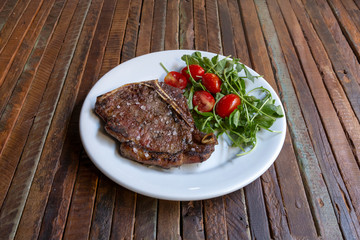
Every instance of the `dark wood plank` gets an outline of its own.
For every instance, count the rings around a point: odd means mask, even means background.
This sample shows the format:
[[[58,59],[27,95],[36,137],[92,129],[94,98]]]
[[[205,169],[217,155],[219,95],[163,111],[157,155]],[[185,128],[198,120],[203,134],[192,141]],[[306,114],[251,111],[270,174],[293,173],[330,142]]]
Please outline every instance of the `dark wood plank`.
[[[279,81],[279,87],[283,94],[283,101],[287,106],[287,114],[292,135],[297,153],[301,156],[297,159],[302,163],[303,168],[301,170],[305,176],[305,183],[307,194],[311,196],[311,204],[315,218],[315,223],[320,234],[325,238],[335,237],[336,238],[341,238],[341,234],[334,211],[331,204],[331,200],[324,180],[321,176],[321,168],[312,145],[310,135],[305,131],[299,129],[306,129],[306,119],[301,119],[302,116],[296,116],[300,111],[300,104],[304,109],[304,105],[310,109],[312,107],[312,113],[315,117],[317,111],[313,104],[311,94],[304,83],[301,85],[304,96],[298,100],[301,102],[294,101],[294,97],[300,90],[293,88],[293,84],[300,84],[301,80],[292,83],[291,78],[295,73],[299,77],[303,76],[300,68],[293,68],[297,61],[296,57],[291,58],[293,55],[288,54],[288,48],[292,48],[291,41],[286,45],[284,40],[287,28],[283,27],[284,31],[278,32],[279,36],[275,35],[275,28],[272,21],[268,21],[270,17],[266,17],[269,13],[263,1],[255,1],[259,12],[259,18],[262,25],[264,36],[268,43],[269,55],[271,56],[278,73],[281,73],[281,81]],[[276,27],[281,26],[282,22],[279,16],[273,16]],[[274,6],[270,5],[273,14],[279,13],[279,10],[273,10]],[[281,54],[281,43],[283,47],[285,58]],[[290,63],[286,67],[286,59]],[[297,112],[293,111],[297,108]],[[303,144],[299,145],[300,141]],[[305,103],[302,101],[308,101]],[[328,226],[332,226],[330,229]]]
[[[240,59],[240,61],[246,65],[250,66],[251,64],[249,53],[247,46],[244,29],[243,27],[242,16],[241,16],[238,2],[235,0],[228,0],[229,10],[231,18],[232,25],[237,27],[233,27],[233,40],[235,47],[236,52],[235,56]]]
[[[150,197],[138,194],[137,197],[135,217],[134,236],[134,240],[141,239],[156,239],[157,219],[157,211],[158,201]]]
[[[10,67],[16,55],[15,53],[17,52],[27,32],[32,24],[31,24],[38,12],[44,0],[33,0],[29,5],[24,12],[19,20],[18,24],[16,26],[9,37],[2,35],[3,31],[0,32],[0,87],[3,84],[4,78]]]
[[[182,218],[181,216],[182,224],[182,239],[186,240],[191,239],[201,240],[205,239],[203,213],[202,201],[190,201],[186,202],[182,202],[181,205],[181,212]]]
[[[136,1],[131,1],[130,6],[128,20],[125,34],[124,43],[121,55],[121,62],[123,62],[135,57],[137,40],[138,37],[139,23],[141,8],[141,1],[139,0],[134,0]]]
[[[111,234],[110,238],[115,240],[120,239],[133,239],[134,226],[135,216],[135,212],[136,200],[137,194],[124,188],[120,186],[117,186],[116,198],[115,207],[113,215]]]
[[[248,218],[250,230],[251,238],[256,239],[270,239],[270,231],[269,226],[268,219],[265,206],[264,199],[260,178],[258,178],[250,184],[246,186],[244,190],[247,204]]]
[[[154,9],[152,32],[151,45],[151,52],[154,52],[163,50],[164,48],[165,31],[164,31],[166,24],[166,11],[167,1],[163,0],[155,0]]]
[[[45,101],[41,102],[36,120],[33,125],[28,138],[30,144],[26,145],[22,156],[26,159],[33,159],[39,162],[34,177],[19,225],[16,238],[20,238],[37,237],[48,197],[50,192],[50,188],[58,165],[58,162],[65,137],[67,126],[71,113],[79,85],[79,79],[82,73],[85,55],[81,50],[71,63],[85,18],[91,3],[82,1],[75,10],[74,17],[66,35],[63,47],[62,47],[54,69],[50,77],[44,96]],[[61,92],[63,85],[65,90]]]
[[[356,116],[360,121],[360,86],[358,81],[354,77],[353,73],[346,64],[347,61],[344,58],[334,38],[327,27],[326,23],[321,15],[321,11],[317,5],[313,0],[304,0],[304,5],[309,16],[317,33],[322,41],[323,44],[335,70],[336,75],[340,82],[344,90],[351,105]]]
[[[77,175],[72,197],[71,201],[71,205],[69,211],[67,219],[66,226],[64,233],[64,239],[88,239],[89,237],[93,209],[96,193],[98,182],[98,173],[96,169],[88,157],[83,157],[85,158],[80,159],[79,170]]]
[[[154,5],[154,0],[144,1],[142,8],[141,19],[139,34],[136,51],[136,56],[138,56],[149,53],[151,46],[150,48],[151,41],[148,40],[151,39],[152,27],[153,23]]]
[[[69,130],[66,136],[64,150],[60,159],[60,167],[55,176],[52,190],[50,194],[46,210],[45,211],[39,236],[40,239],[57,239],[62,238],[64,231],[69,209],[72,192],[77,172],[76,170],[79,163],[80,153],[82,152],[78,127],[79,111],[74,111],[71,117],[70,122]],[[86,52],[88,51],[93,52],[98,39],[94,41],[91,48],[87,48],[91,44],[102,7],[103,1],[98,1],[92,2],[79,41],[83,43],[76,51],[74,57],[74,61],[77,55],[83,55],[77,53],[82,51]],[[105,29],[109,29],[110,28],[103,25],[104,16],[104,10],[98,24],[97,32],[101,26]],[[81,94],[79,94],[75,102],[75,106],[79,105],[80,100],[82,102],[85,96]],[[79,87],[88,91],[91,83],[86,86],[86,81],[83,81]],[[98,176],[94,174],[88,178],[89,182],[95,182]],[[81,62],[86,65],[84,72],[87,73],[89,69],[85,59],[82,59]],[[72,207],[74,208],[82,209],[90,205],[76,206]],[[88,232],[89,226],[84,226],[81,228]],[[79,193],[75,191],[75,198],[79,199]],[[101,54],[102,50],[96,49],[96,54]],[[108,34],[104,34],[101,38],[106,38]],[[86,215],[83,211],[79,214],[83,216]],[[96,61],[96,58],[93,58],[88,61]],[[76,68],[82,69],[81,65]],[[86,220],[82,222],[86,225]],[[78,176],[78,182],[81,181]],[[87,157],[83,156],[83,160]],[[63,186],[60,188],[57,186]]]
[[[68,132],[67,137],[64,143],[64,149],[62,152],[60,159],[59,167],[54,178],[52,187],[43,217],[38,239],[62,239],[70,205],[78,168],[80,156],[80,151],[73,151],[73,146],[77,146],[80,144],[78,135],[79,131],[78,123],[70,123],[69,126],[70,131]]]
[[[17,1],[15,0],[5,0],[0,3],[1,7],[0,8],[0,31],[1,31],[8,18],[11,14],[15,7],[17,3]]]
[[[315,100],[318,99],[319,103],[318,105],[320,113],[322,113],[323,122],[328,129],[327,133],[334,151],[334,156],[338,159],[332,171],[337,172],[336,164],[339,164],[340,171],[343,172],[342,177],[336,181],[344,181],[352,198],[357,202],[358,196],[357,192],[350,183],[357,179],[358,175],[358,167],[354,164],[355,160],[351,149],[348,145],[346,136],[351,138],[355,145],[355,149],[359,149],[358,136],[354,135],[354,130],[359,128],[359,123],[357,122],[351,107],[347,101],[346,96],[336,78],[335,74],[331,69],[331,61],[326,57],[325,50],[319,45],[320,39],[315,37],[314,29],[312,29],[310,24],[305,17],[304,12],[305,11],[302,5],[295,2],[291,2],[296,15],[302,25],[303,32],[308,42],[313,57],[319,68],[320,74],[314,75],[308,79],[311,88],[316,88],[316,94],[314,91]],[[323,84],[325,84],[327,92],[322,92],[317,89],[322,88],[320,79],[321,77],[323,80]],[[331,101],[334,106],[335,110],[326,107],[325,103]],[[357,208],[358,204],[354,204],[355,210],[359,219],[359,216]],[[302,59],[306,57],[302,51],[299,52]],[[336,119],[338,114],[341,125]],[[327,94],[333,99],[329,100]],[[343,132],[343,126],[346,133]],[[298,41],[302,40],[300,37]],[[352,210],[348,212],[351,214]],[[349,133],[350,129],[355,129],[350,131]],[[335,176],[339,176],[337,173]],[[349,204],[345,202],[347,206]],[[339,184],[341,188],[343,187]]]
[[[117,3],[112,21],[111,27],[108,39],[106,45],[105,54],[102,62],[101,69],[99,77],[101,77],[113,68],[117,66],[120,62],[121,46],[122,48],[125,33],[126,23],[128,19],[130,3],[130,0],[122,1]]]
[[[169,50],[171,50],[178,49],[179,43],[179,0],[174,0],[172,1],[168,1],[167,5],[166,14],[165,39],[164,37],[164,49]]]
[[[352,23],[359,29],[360,29],[360,10],[356,5],[354,1],[350,0],[343,0],[342,3],[344,7],[347,11],[349,15],[350,15],[352,19]]]
[[[208,40],[207,44],[208,46],[207,51],[215,53],[221,53],[222,51],[219,20],[217,0],[206,0],[205,2],[206,16],[206,22],[207,26],[206,27],[208,32],[207,36]]]
[[[14,58],[14,65],[13,63],[4,77],[4,81],[0,89],[0,116],[1,114],[0,123],[0,155],[19,114],[22,105],[28,92],[31,81],[34,78],[24,77],[25,73],[29,73],[37,68],[39,61],[45,49],[45,45],[42,46],[44,38],[49,42],[49,36],[52,32],[48,30],[45,36],[41,35],[41,38],[37,38],[41,31],[45,33],[43,26],[48,17],[49,13],[55,1],[46,1],[41,7],[22,43]],[[57,1],[55,6],[58,5],[63,5],[63,1]]]
[[[275,167],[279,177],[279,184],[282,194],[284,205],[286,212],[288,224],[290,228],[291,234],[294,238],[312,238],[316,238],[317,234],[315,226],[303,184],[302,179],[293,148],[289,131],[287,134],[282,151],[280,153],[275,163]],[[287,180],[291,178],[291,181]],[[298,189],[295,192],[294,189]]]
[[[106,177],[105,175],[101,174],[98,186],[96,199],[96,203],[94,204],[94,208],[93,217],[91,225],[91,230],[89,238],[90,239],[98,240],[103,239],[105,240],[110,238],[111,229],[113,212],[115,202],[116,192],[116,184]]]
[[[179,36],[179,40],[180,48],[183,49],[194,49],[194,25],[193,6],[193,2],[191,1],[180,1],[179,8],[179,29],[180,27]]]
[[[339,23],[340,25],[341,23],[341,28],[349,43],[354,52],[354,54],[357,58],[359,62],[360,59],[360,32],[359,30],[346,10],[341,1],[337,0],[329,0],[328,2]]]
[[[228,0],[218,0],[219,15],[221,35],[223,53],[225,56],[232,55],[230,56],[235,56],[236,52],[234,44],[233,28],[232,25],[229,7],[227,1]]]
[[[68,21],[62,21],[62,24],[57,25],[51,41],[50,41],[35,76],[31,71],[36,69],[37,56],[31,60],[32,64],[35,64],[35,69],[31,68],[30,67],[29,72],[25,72],[23,77],[31,79],[24,79],[24,81],[33,81],[27,97],[23,105],[23,110],[20,114],[17,122],[22,124],[15,124],[15,127],[8,140],[0,157],[0,174],[4,174],[3,179],[0,184],[1,197],[0,202],[2,203],[3,201],[15,170],[21,156],[22,150],[25,144],[27,134],[28,135],[39,105],[41,101],[46,85],[51,73],[51,70],[56,61],[56,57],[59,51],[64,37],[63,33],[68,27],[70,20]],[[39,44],[46,43],[52,32],[52,28],[57,21],[58,15],[53,18],[49,17],[49,25],[46,26],[50,29],[45,29],[39,40]],[[64,9],[64,13],[72,15],[75,7],[68,3]],[[54,14],[59,14],[62,8],[61,3],[60,6],[55,7]],[[35,162],[25,164],[24,160],[24,165],[36,167],[37,163]],[[41,45],[38,45],[38,48],[33,51],[38,50],[40,55],[43,50]],[[30,184],[29,178],[23,177],[25,183]],[[28,177],[32,178],[31,173]],[[76,6],[76,2],[72,3]],[[29,170],[28,166],[26,169]]]
[[[181,239],[180,232],[180,202],[178,201],[173,201],[159,200],[158,205],[158,212],[157,235],[157,239],[161,240],[162,239],[172,239],[176,240],[176,239],[180,240]]]
[[[15,28],[23,14],[26,9],[31,1],[27,0],[19,0],[12,11],[8,18],[2,27],[2,28],[0,32],[0,52],[2,51]]]
[[[204,213],[204,224],[206,236],[207,239],[219,239],[223,240],[227,239],[227,228],[225,218],[225,212],[223,196],[203,201],[205,210]]]
[[[195,48],[199,50],[204,50],[205,52],[208,48],[208,42],[207,44],[208,34],[206,24],[206,23],[205,0],[194,0],[194,17],[193,15],[194,23],[194,33],[197,37],[195,39]]]
[[[250,239],[249,223],[246,211],[246,207],[245,196],[243,189],[237,191],[230,194],[225,195],[224,197],[226,216],[227,234],[229,240],[236,239]]]
[[[320,0],[315,2],[319,6],[320,14],[321,14],[329,32],[331,33],[341,54],[345,61],[344,64],[348,66],[349,69],[356,79],[360,79],[360,69],[359,58],[354,54],[354,50],[352,49],[351,44],[346,37],[346,33],[343,32],[341,24],[338,20],[335,13],[332,10],[328,1]],[[326,42],[323,43],[326,44]]]

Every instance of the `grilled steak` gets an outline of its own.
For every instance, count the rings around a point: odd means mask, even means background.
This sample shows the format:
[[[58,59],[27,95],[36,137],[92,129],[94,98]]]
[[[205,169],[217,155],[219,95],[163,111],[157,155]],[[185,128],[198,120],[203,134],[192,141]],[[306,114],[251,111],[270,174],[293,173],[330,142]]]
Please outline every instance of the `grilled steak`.
[[[178,166],[188,163],[195,163],[202,162],[209,158],[217,141],[214,134],[204,134],[195,128],[194,121],[188,109],[185,97],[183,95],[181,90],[170,86],[156,80],[128,84],[102,95],[98,97],[95,107],[95,111],[105,122],[105,131],[120,141],[120,152],[122,156],[149,165],[154,165],[166,168]]]

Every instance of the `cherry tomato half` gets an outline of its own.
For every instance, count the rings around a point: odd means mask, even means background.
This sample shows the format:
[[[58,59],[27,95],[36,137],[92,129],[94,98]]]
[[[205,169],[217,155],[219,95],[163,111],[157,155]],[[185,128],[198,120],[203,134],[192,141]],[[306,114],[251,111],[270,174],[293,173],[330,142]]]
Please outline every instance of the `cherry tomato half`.
[[[214,94],[215,94],[221,90],[221,85],[222,83],[220,79],[216,74],[212,73],[205,73],[202,77],[202,83],[206,88],[208,91]]]
[[[241,101],[239,97],[235,94],[228,94],[220,99],[216,106],[216,114],[223,118],[228,117],[229,117],[232,112],[240,105]]]
[[[213,108],[215,103],[215,99],[214,98],[209,92],[201,90],[202,91],[196,91],[193,96],[192,102],[194,106],[198,106],[198,110],[201,112],[210,112]]]
[[[181,73],[189,80],[190,76],[189,71],[190,69],[191,76],[195,79],[193,80],[198,81],[204,75],[205,71],[200,65],[193,64],[188,66],[187,66],[182,69]],[[188,68],[189,66],[189,70]]]
[[[172,71],[165,76],[164,81],[167,84],[174,87],[182,89],[185,89],[188,82],[185,76],[178,72]]]

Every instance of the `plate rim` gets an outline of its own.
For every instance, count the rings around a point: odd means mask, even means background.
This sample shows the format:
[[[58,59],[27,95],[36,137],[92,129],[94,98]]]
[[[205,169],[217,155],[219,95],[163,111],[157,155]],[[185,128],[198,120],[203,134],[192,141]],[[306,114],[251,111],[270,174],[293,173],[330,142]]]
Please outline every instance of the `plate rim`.
[[[270,161],[266,161],[266,164],[262,166],[262,168],[245,181],[240,182],[228,185],[223,189],[217,189],[210,192],[205,192],[193,191],[193,194],[167,194],[162,191],[158,192],[144,190],[144,188],[131,184],[127,181],[123,181],[111,174],[91,153],[92,151],[86,143],[84,132],[84,113],[87,109],[85,104],[89,103],[92,91],[97,88],[98,85],[102,83],[102,79],[106,79],[114,71],[121,66],[125,66],[137,60],[146,56],[166,54],[170,54],[174,52],[184,54],[190,54],[197,51],[203,54],[218,55],[221,57],[226,57],[220,54],[206,51],[182,49],[180,50],[171,50],[159,51],[150,53],[135,57],[116,66],[101,77],[92,87],[85,98],[81,109],[79,125],[80,136],[82,144],[88,156],[94,165],[106,176],[116,183],[132,191],[151,197],[160,199],[180,201],[201,200],[217,197],[233,192],[249,184],[258,178],[267,170],[268,170],[275,161],[280,153],[285,141],[285,137],[287,129],[286,122],[286,115],[284,115],[282,122],[284,123],[283,130],[284,130],[281,134],[281,140]],[[277,95],[273,98],[277,98],[281,107],[285,114],[284,108],[280,98],[276,92],[264,78],[262,78],[270,87],[272,91]],[[248,69],[257,74],[257,72],[245,65]],[[139,165],[135,161],[133,165]],[[198,175],[204,174],[202,173]]]

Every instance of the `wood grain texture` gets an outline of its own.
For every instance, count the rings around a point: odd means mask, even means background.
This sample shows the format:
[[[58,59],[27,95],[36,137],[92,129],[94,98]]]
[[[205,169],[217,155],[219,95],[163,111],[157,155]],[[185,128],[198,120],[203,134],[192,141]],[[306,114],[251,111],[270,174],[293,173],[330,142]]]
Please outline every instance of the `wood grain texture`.
[[[0,86],[2,86],[4,79],[5,75],[8,71],[16,55],[14,53],[19,49],[20,45],[24,38],[32,23],[40,8],[44,0],[34,0],[27,7],[15,28],[9,37],[1,35],[4,31],[0,31]],[[36,21],[34,24],[37,25]]]
[[[86,157],[81,159],[80,158],[79,169],[74,188],[72,197],[71,204],[68,215],[65,229],[64,234],[64,239],[87,239],[89,238],[91,222],[92,218],[94,201],[95,201],[96,194],[98,182],[98,173],[96,169],[90,160]]]
[[[194,20],[196,16],[193,15],[193,1],[187,1],[181,0],[179,4],[179,40],[180,49],[194,49]]]
[[[208,48],[208,42],[207,44],[208,35],[206,21],[205,0],[194,0],[194,34],[196,35],[195,42],[195,47],[196,49],[206,51]]]
[[[354,76],[359,82],[360,74],[360,67],[359,58],[355,55],[350,43],[347,39],[345,34],[344,34],[342,29],[342,25],[336,17],[336,13],[332,10],[328,1],[320,0],[315,2],[319,7],[320,13],[322,16],[324,22],[328,28],[328,30],[331,34],[335,41],[335,43],[345,61],[344,63],[349,69]],[[325,41],[324,44],[328,44]]]
[[[319,7],[316,6],[316,3],[311,0],[304,0],[304,4],[307,12],[312,22],[315,29],[323,43],[323,44],[335,70],[336,75],[340,82],[345,92],[353,110],[359,121],[360,119],[360,86],[358,81],[354,77],[351,71],[346,64],[347,61],[345,61],[343,56],[338,47],[334,38],[326,26],[326,24],[320,13]]]
[[[356,119],[348,101],[347,100],[345,92],[343,92],[339,82],[338,82],[334,72],[331,69],[331,61],[322,53],[326,50],[315,44],[320,41],[319,39],[312,37],[315,30],[305,21],[303,13],[300,11],[295,11],[295,13],[305,29],[304,33],[307,39],[314,41],[308,41],[311,50],[315,60],[317,63],[325,85],[326,85],[335,107],[343,126],[345,126],[345,130],[349,130],[358,124],[354,119]],[[344,172],[342,175],[350,190],[351,186],[349,180],[346,180],[347,176],[353,176],[347,173],[344,175],[345,171],[341,170],[349,166],[349,164],[343,161],[348,161],[352,162],[354,158],[349,150],[351,149],[346,144],[343,149],[338,148],[334,153],[337,159],[338,164],[343,164],[339,169]],[[346,143],[346,138],[339,132],[331,131],[332,135],[331,134],[332,144],[335,146],[342,143]],[[303,10],[303,6],[295,2],[290,3],[294,5],[294,9]],[[354,131],[350,132],[346,132],[345,134],[354,140]],[[358,171],[356,167],[348,172]],[[357,151],[358,147],[352,149]],[[330,118],[327,120],[333,122]],[[359,216],[358,212],[356,216]]]
[[[136,52],[136,44],[138,36],[139,23],[141,6],[141,1],[139,0],[137,1],[133,1],[131,2],[129,12],[128,19],[123,46],[122,52],[121,55],[121,62],[123,62],[128,60],[134,57]]]
[[[119,186],[117,186],[116,197],[115,207],[113,215],[112,226],[110,238],[115,240],[120,239],[133,239],[133,235],[135,218],[135,211],[136,201],[137,195],[130,191]]]
[[[234,44],[234,40],[232,24],[231,20],[230,11],[227,1],[228,0],[218,0],[218,6],[219,18],[221,34],[222,38],[221,37],[222,43],[222,51],[225,56],[235,56],[236,53]]]
[[[206,200],[203,201],[204,205],[204,223],[206,238],[209,239],[228,239],[227,236],[227,229],[225,217],[225,213],[224,202],[223,197],[219,197],[215,198]]]
[[[242,17],[240,12],[240,8],[238,2],[235,0],[228,0],[229,9],[229,13],[231,17],[232,26],[233,34],[233,40],[235,48],[236,54],[232,54],[235,56],[240,59],[241,62],[248,66],[251,66],[251,62],[250,60],[249,53],[246,41],[246,36],[244,30]]]
[[[155,0],[154,7],[153,24],[152,28],[151,47],[151,52],[154,52],[163,50],[164,48],[165,31],[164,31],[166,24],[166,11],[167,1],[163,0]]]
[[[70,64],[71,60],[74,55],[76,45],[90,5],[88,2],[82,1],[75,10],[74,17],[66,35],[64,43],[67,47],[61,49],[58,60],[50,77],[50,82],[44,95],[45,100],[40,104],[38,113],[29,135],[30,145],[25,146],[26,150],[23,154],[25,153],[26,159],[34,159],[39,162],[34,177],[24,209],[17,233],[16,238],[23,238],[26,236],[37,236],[40,229],[40,225],[55,173],[65,137],[67,126],[70,116],[77,90],[68,92],[61,92],[63,85],[68,89],[78,89],[79,83],[79,79],[82,73],[81,66],[83,63],[81,59],[84,55],[80,53],[78,57],[73,63],[73,65]],[[70,69],[70,76],[76,77],[74,79],[66,78],[66,74]],[[55,109],[55,103],[59,101],[59,106]],[[33,228],[25,227],[26,226],[33,226]]]
[[[89,239],[95,239],[93,240],[102,239],[109,239],[110,237],[112,222],[113,211],[115,202],[116,192],[116,184],[102,174],[101,174],[99,182],[97,191],[96,200],[94,207],[93,217],[91,223],[91,229]]]
[[[123,44],[124,38],[127,19],[129,14],[130,0],[126,0],[128,1],[123,1],[117,2],[115,10],[113,14],[108,17],[111,22],[111,27],[108,39],[106,43],[105,55],[104,55],[101,67],[100,75],[97,77],[101,77],[113,68],[117,66],[120,62],[121,49]]]
[[[155,1],[151,0],[149,1],[145,1],[143,4],[142,9],[140,26],[138,39],[137,42],[136,52],[136,56],[138,56],[149,53],[151,48],[151,41],[148,40],[151,39],[152,31],[154,8],[154,2]]]
[[[68,27],[69,21],[65,21],[58,25],[54,33],[54,36],[49,44],[51,51],[48,47],[44,55],[43,60],[40,65],[31,88],[23,106],[23,110],[20,114],[14,129],[4,150],[0,157],[1,158],[0,165],[1,173],[5,176],[1,182],[0,188],[2,192],[1,196],[2,196],[1,202],[3,201],[7,190],[18,163],[20,161],[24,168],[18,167],[19,175],[19,180],[23,183],[19,184],[25,186],[22,191],[17,191],[17,195],[22,195],[25,199],[22,199],[23,202],[26,199],[27,192],[37,164],[36,160],[29,158],[25,161],[26,155],[26,151],[21,157],[22,149],[23,149],[32,125],[39,106],[51,72],[47,67],[52,67],[56,59],[52,59],[52,57],[57,56],[60,46],[57,42],[58,38],[62,40],[64,36],[59,33]],[[74,6],[69,5],[63,10],[69,13],[73,13]],[[56,15],[55,19],[49,20],[50,22],[48,26],[50,29],[56,21]],[[60,13],[62,6],[53,12],[58,14]],[[46,40],[48,32],[44,31],[45,42]],[[34,77],[30,74],[26,74],[25,77]],[[8,179],[10,175],[12,177]]]
[[[354,23],[357,23],[352,21],[351,17],[347,11],[346,10],[341,1],[337,0],[329,0],[328,2],[336,17],[338,21],[341,25],[341,28],[349,43],[354,52],[354,55],[358,58],[356,59],[360,60],[360,34],[359,30]]]
[[[189,201],[185,202],[181,202],[181,209],[182,231],[182,238],[185,240],[192,239],[201,240],[205,239],[204,222],[203,210],[203,206],[202,201]]]
[[[4,111],[0,119],[0,156],[3,152],[3,157],[10,153],[8,148],[12,149],[11,152],[15,149],[10,147],[12,139],[10,140],[10,144],[6,145],[7,141],[10,139],[10,135],[15,133],[15,125],[20,115],[20,112],[23,108],[26,97],[29,92],[37,70],[44,53],[46,46],[49,42],[55,25],[58,19],[64,3],[65,2],[61,0],[56,2],[47,18],[34,46],[33,50],[26,63],[25,67],[21,72],[15,65],[5,78],[5,83],[16,84],[14,91],[6,91],[6,87],[0,89],[0,94],[2,95],[1,102],[1,106]],[[18,159],[15,155],[11,157],[15,157],[10,162],[16,165]],[[5,107],[6,98],[10,98],[6,106]],[[0,169],[4,162],[0,161]],[[18,147],[22,146],[21,144],[17,143]],[[4,200],[1,197],[0,204]],[[22,47],[27,48],[26,44]],[[36,103],[31,106],[35,107]],[[2,184],[6,184],[5,180]],[[11,97],[8,95],[11,94]]]
[[[245,198],[244,190],[242,189],[227,195],[224,198],[225,208],[227,231],[228,239],[250,239],[249,223],[247,213]]]
[[[349,234],[357,235],[355,229],[358,229],[356,220],[352,220],[354,216],[354,209],[350,202],[344,183],[338,170],[335,166],[337,165],[333,153],[328,152],[334,149],[335,155],[339,156],[341,153],[346,151],[343,147],[340,149],[340,141],[346,141],[346,137],[343,131],[340,121],[337,119],[335,110],[323,84],[321,75],[317,68],[309,48],[306,43],[305,37],[303,36],[295,16],[294,12],[290,11],[291,7],[290,2],[279,1],[281,9],[284,15],[285,20],[293,27],[290,32],[293,36],[295,46],[302,46],[301,48],[297,48],[302,64],[306,70],[305,73],[313,96],[324,126],[328,133],[329,143],[326,139],[325,132],[321,125],[312,127],[311,134],[314,139],[315,148],[318,158],[322,160],[320,163],[323,170],[325,180],[326,180],[332,200],[335,204],[337,211],[335,212],[338,216],[344,235]],[[313,124],[308,124],[310,127],[321,120],[312,120]],[[336,140],[338,144],[332,144],[332,148],[328,145]],[[357,171],[353,163],[353,169],[349,172]],[[341,159],[349,159],[348,157],[342,156]],[[358,124],[355,120],[351,124]],[[356,202],[356,195],[354,195],[354,202]],[[356,182],[356,179],[352,179],[352,182]],[[354,162],[356,159],[350,157]],[[350,153],[350,148],[347,152]],[[358,174],[352,175],[357,176]]]
[[[206,0],[205,3],[206,14],[207,34],[208,41],[207,44],[207,51],[215,53],[221,53],[222,51],[221,39],[220,32],[220,27],[218,9],[218,5],[216,0]]]
[[[10,9],[11,13],[6,20],[7,20],[2,27],[1,31],[0,32],[0,53],[3,50],[7,42],[18,23],[24,12],[27,8],[29,4],[32,1],[26,0],[19,0],[12,10],[11,11]],[[5,17],[7,17],[6,14]]]
[[[17,3],[17,1],[11,0],[5,0],[0,3],[1,7],[0,8],[0,31],[1,31],[5,23],[7,22],[8,18],[14,9]]]
[[[80,151],[73,151],[72,146],[80,145],[78,133],[78,123],[70,123],[67,137],[64,143],[64,150],[63,150],[60,158],[59,167],[54,178],[53,185],[58,187],[52,187],[43,217],[38,239],[62,239],[70,205],[74,186],[78,169],[80,156]]]
[[[359,100],[360,90],[360,0],[152,0],[2,0],[0,4],[0,231],[0,239],[269,239],[360,239],[360,134]],[[120,63],[151,52],[172,49],[192,49],[208,51],[238,58],[261,74],[279,95],[284,106],[287,119],[287,130],[283,147],[274,164],[257,179],[243,188],[224,196],[200,201],[166,201],[140,195],[118,185],[97,170],[84,151],[79,134],[79,117],[83,102],[93,85],[105,74]]]
[[[265,21],[260,17],[262,28],[264,32],[264,36],[267,40],[269,48],[269,54],[272,58],[277,69],[277,72],[282,74],[281,81],[279,82],[279,86],[283,93],[283,100],[287,106],[287,111],[288,121],[292,126],[289,130],[296,141],[294,142],[298,156],[298,162],[303,162],[301,171],[304,175],[307,186],[307,194],[312,196],[312,205],[313,213],[316,217],[316,223],[319,233],[326,238],[334,237],[341,238],[341,233],[338,226],[337,220],[332,207],[329,194],[324,181],[320,176],[321,172],[319,161],[316,157],[313,147],[310,143],[310,137],[307,132],[305,123],[301,116],[297,115],[300,111],[300,103],[292,96],[296,96],[296,92],[291,83],[291,77],[286,66],[285,59],[280,55],[281,51],[279,39],[275,34],[275,28],[271,21]],[[269,14],[264,7],[259,15]],[[258,9],[259,8],[264,5],[257,4]],[[296,109],[298,111],[292,111]],[[333,226],[330,228],[327,226]]]
[[[27,70],[29,69],[29,62],[28,58],[31,53],[31,57],[37,56],[34,52],[39,46],[37,42],[41,39],[37,39],[49,14],[49,12],[52,8],[54,1],[46,1],[41,7],[34,20],[29,28],[29,30],[25,36],[23,41],[19,47],[18,51],[13,51],[14,59],[14,64],[9,63],[9,70],[4,78],[2,86],[0,89],[0,115],[3,115],[6,106],[8,110],[11,106],[8,102],[9,98],[14,96],[15,86],[17,86],[17,91],[23,92],[18,88],[23,89],[28,89],[27,85],[21,86],[23,83],[19,77],[22,72],[20,69]],[[43,52],[45,46],[41,46],[40,48]],[[36,43],[36,46],[33,45]],[[50,31],[47,32],[51,33]]]
[[[171,50],[178,49],[179,43],[179,0],[174,0],[172,1],[168,1],[167,5],[166,16],[165,36],[164,41],[164,49],[169,50]]]
[[[157,216],[158,200],[145,196],[138,194],[137,197],[135,217],[134,234],[134,239],[139,239],[137,240],[144,239],[156,239],[157,220]]]
[[[179,201],[175,201],[159,200],[158,203],[158,211],[157,234],[157,239],[172,239],[176,240],[176,239],[180,240],[181,239],[180,230],[180,203]]]

